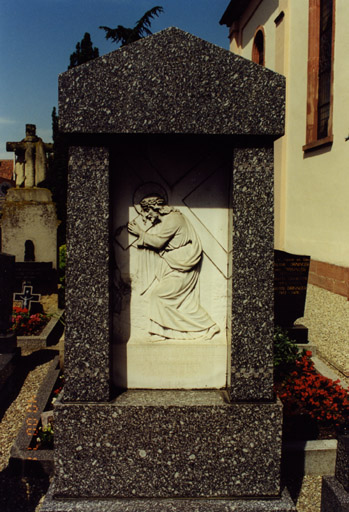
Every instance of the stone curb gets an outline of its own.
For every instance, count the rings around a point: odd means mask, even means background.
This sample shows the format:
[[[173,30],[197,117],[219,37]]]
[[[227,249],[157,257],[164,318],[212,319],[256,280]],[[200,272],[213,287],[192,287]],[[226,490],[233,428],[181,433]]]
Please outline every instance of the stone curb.
[[[30,450],[29,447],[36,427],[40,419],[41,414],[45,407],[49,398],[60,371],[59,364],[59,355],[56,355],[52,361],[46,376],[43,381],[37,393],[27,405],[27,416],[19,432],[11,449],[11,454],[9,464],[10,469],[18,474],[25,475],[35,475],[39,476],[48,475],[52,475],[54,469],[53,450]]]
[[[328,440],[317,440],[288,442],[283,444],[283,450],[282,463],[286,471],[292,470],[307,476],[333,476],[335,473],[335,467],[337,447],[337,439],[330,439]]]
[[[64,330],[64,326],[61,320],[65,310],[58,310],[57,316],[51,318],[49,322],[45,327],[41,334],[36,336],[17,336],[17,346],[23,349],[31,349],[38,350],[57,344]]]

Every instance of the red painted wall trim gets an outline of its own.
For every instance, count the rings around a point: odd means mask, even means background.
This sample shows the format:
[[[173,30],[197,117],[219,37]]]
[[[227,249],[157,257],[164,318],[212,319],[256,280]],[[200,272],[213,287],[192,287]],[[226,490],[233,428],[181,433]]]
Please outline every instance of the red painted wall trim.
[[[309,272],[308,282],[336,294],[347,297],[349,300],[349,267],[343,267],[315,260],[311,260]]]

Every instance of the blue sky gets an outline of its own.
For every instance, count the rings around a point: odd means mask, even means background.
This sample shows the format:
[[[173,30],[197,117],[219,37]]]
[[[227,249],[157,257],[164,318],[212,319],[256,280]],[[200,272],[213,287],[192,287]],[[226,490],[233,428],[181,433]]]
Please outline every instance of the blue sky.
[[[14,154],[6,152],[6,141],[18,141],[25,137],[25,123],[37,124],[37,133],[46,143],[52,140],[51,118],[52,108],[57,105],[57,85],[58,75],[67,70],[70,55],[86,32],[90,33],[93,44],[98,47],[101,56],[117,49],[116,44],[106,40],[104,31],[99,29],[100,24],[114,28],[119,24],[128,27],[133,27],[137,20],[148,10],[156,5],[161,5],[165,11],[152,22],[151,30],[154,33],[171,26],[175,26],[224,48],[229,49],[228,28],[218,24],[230,0],[1,0],[0,7],[0,159],[12,158]]]

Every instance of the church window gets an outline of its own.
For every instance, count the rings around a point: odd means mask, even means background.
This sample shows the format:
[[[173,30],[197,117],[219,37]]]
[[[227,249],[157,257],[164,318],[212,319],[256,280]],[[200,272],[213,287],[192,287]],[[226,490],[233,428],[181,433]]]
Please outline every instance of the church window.
[[[334,44],[334,22],[335,0],[309,0],[309,32],[308,55],[308,75],[307,98],[307,114],[306,145],[302,148],[305,150],[312,149],[324,145],[329,145],[333,142],[332,123],[333,93],[333,66]]]
[[[259,27],[257,30],[254,38],[252,52],[252,61],[259,64],[264,66],[265,64],[265,40],[263,28]]]

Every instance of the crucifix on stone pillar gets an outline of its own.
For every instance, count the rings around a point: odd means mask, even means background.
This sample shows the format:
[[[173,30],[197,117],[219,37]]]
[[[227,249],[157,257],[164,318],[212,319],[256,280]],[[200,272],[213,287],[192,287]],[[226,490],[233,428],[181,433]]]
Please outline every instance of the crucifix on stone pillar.
[[[16,186],[27,188],[37,186],[46,179],[46,171],[47,163],[46,154],[53,152],[53,143],[44,143],[41,138],[36,135],[36,126],[32,124],[26,124],[26,136],[21,142],[7,142],[6,146],[6,150],[15,152],[16,160],[15,166]]]

